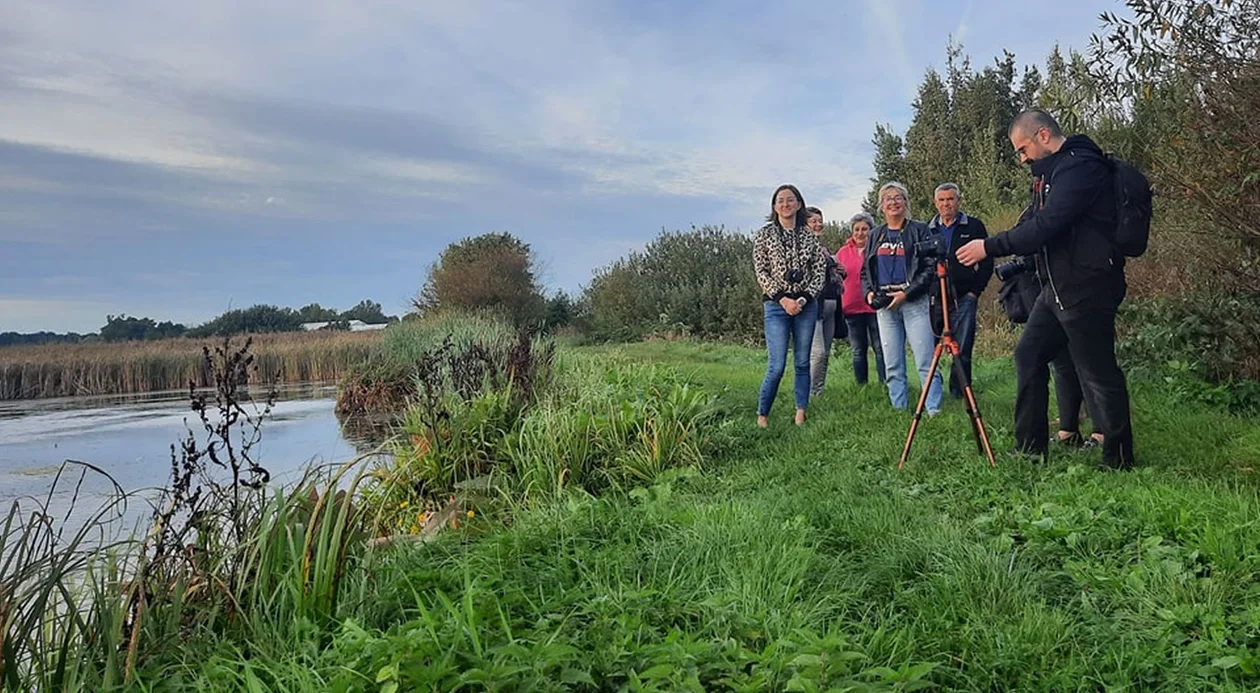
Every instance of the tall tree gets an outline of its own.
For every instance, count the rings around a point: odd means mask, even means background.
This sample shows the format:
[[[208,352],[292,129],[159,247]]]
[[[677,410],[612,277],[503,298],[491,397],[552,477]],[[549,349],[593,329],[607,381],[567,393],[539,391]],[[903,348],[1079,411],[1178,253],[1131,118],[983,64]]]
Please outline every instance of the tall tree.
[[[536,282],[535,258],[530,246],[508,233],[491,233],[463,239],[448,246],[431,269],[421,293],[412,303],[419,312],[452,310],[461,311],[488,309],[501,311],[519,324],[542,321],[546,302]]]

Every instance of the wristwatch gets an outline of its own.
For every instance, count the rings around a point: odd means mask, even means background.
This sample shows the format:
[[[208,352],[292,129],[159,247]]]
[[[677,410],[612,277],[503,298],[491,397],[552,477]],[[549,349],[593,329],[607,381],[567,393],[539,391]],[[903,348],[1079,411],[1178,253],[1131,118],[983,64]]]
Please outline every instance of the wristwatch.
[[[798,297],[800,298],[796,299],[799,306],[803,308],[807,303],[808,299],[804,297]]]

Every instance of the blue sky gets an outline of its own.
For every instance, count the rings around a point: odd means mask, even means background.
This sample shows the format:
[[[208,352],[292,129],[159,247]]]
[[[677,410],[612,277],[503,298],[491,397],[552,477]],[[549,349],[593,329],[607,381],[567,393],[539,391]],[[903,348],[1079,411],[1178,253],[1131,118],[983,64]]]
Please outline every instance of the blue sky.
[[[0,331],[94,331],[111,312],[198,323],[230,308],[265,303],[297,307],[312,302],[343,309],[369,297],[393,313],[403,313],[441,249],[462,237],[507,230],[533,245],[546,287],[577,291],[601,267],[666,230],[713,223],[744,231],[757,226],[776,184],[792,181],[831,218],[852,214],[869,187],[872,132],[877,121],[905,128],[914,92],[927,67],[940,67],[951,34],[979,66],[1009,48],[1022,63],[1041,63],[1054,43],[1084,50],[1103,10],[1122,11],[1120,2],[1063,0],[1052,6],[1030,1],[837,0],[833,2],[515,0],[296,0],[188,2],[0,0],[0,318]]]

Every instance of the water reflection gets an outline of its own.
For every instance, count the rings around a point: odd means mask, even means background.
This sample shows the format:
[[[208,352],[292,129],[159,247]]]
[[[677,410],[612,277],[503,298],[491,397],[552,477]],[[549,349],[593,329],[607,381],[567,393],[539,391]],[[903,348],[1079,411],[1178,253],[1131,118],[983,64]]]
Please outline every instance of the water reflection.
[[[189,408],[186,390],[128,396],[100,396],[0,402],[0,507],[7,508],[13,499],[25,496],[43,497],[52,486],[53,477],[66,459],[86,461],[104,470],[127,491],[163,486],[170,472],[173,445],[185,437],[189,426],[201,441],[206,437],[197,417]],[[311,383],[283,387],[268,419],[263,422],[261,440],[254,449],[255,457],[279,482],[295,479],[308,464],[337,464],[374,450],[388,433],[390,421],[338,417],[334,409],[336,390],[333,384]],[[89,473],[80,492],[102,496],[111,492],[107,479]],[[62,483],[55,494],[67,495],[74,491],[75,485]]]

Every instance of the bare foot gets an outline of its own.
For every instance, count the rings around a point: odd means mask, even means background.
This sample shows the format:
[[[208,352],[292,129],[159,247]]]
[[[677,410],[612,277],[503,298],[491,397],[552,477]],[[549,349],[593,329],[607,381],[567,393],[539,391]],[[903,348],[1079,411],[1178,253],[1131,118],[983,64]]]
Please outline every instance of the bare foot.
[[[757,418],[757,426],[761,428],[767,428],[768,424],[768,420],[766,416],[760,414]]]
[[[795,425],[801,425],[805,422],[806,414],[805,409],[797,409],[795,416]]]

